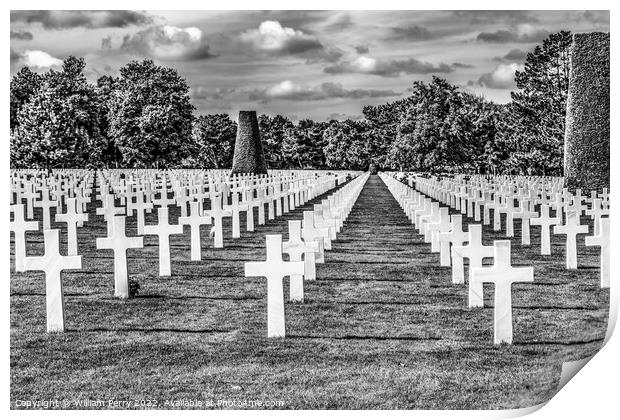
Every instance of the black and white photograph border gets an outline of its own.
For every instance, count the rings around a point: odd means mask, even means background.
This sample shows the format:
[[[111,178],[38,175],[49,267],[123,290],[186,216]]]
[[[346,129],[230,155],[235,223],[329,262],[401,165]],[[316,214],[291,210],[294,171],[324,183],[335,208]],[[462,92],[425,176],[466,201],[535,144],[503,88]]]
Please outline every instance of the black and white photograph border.
[[[617,315],[618,270],[611,253],[613,168],[611,76],[613,4],[609,1],[565,2],[559,10],[549,1],[499,5],[484,1],[460,3],[441,1],[431,6],[388,1],[378,5],[347,1],[304,4],[231,2],[210,11],[197,2],[110,2],[103,4],[28,1],[8,5],[9,103],[4,112],[10,134],[6,152],[10,221],[7,343],[7,409],[11,414],[51,412],[167,415],[171,408],[193,416],[206,409],[222,415],[286,415],[286,410],[330,410],[330,415],[344,415],[349,410],[434,417],[607,417],[618,408],[614,394],[619,344],[613,333]]]

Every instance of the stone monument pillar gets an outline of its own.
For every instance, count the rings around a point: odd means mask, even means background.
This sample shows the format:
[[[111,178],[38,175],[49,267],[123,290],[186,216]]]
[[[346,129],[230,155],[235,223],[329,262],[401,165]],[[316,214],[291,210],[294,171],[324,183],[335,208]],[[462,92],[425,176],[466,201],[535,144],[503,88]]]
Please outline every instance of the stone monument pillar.
[[[263,152],[262,144],[256,111],[239,111],[238,126],[233,161],[232,174],[246,173],[255,174],[267,174],[267,167]]]
[[[591,190],[610,186],[610,33],[595,33],[574,34],[571,49],[569,84],[567,103],[565,138],[564,173],[566,180],[565,186],[572,190],[580,188],[586,193]]]

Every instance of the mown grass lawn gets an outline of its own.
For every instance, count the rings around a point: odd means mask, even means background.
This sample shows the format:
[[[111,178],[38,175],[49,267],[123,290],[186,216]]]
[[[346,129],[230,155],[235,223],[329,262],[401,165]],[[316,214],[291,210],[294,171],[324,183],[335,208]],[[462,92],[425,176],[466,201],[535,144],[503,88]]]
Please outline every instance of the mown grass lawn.
[[[599,288],[599,248],[585,248],[583,236],[579,236],[579,270],[564,269],[563,236],[552,235],[552,256],[539,256],[539,227],[532,227],[532,247],[520,246],[520,221],[515,224],[512,265],[534,265],[535,283],[513,285],[514,345],[493,346],[493,287],[485,287],[485,308],[467,309],[467,285],[451,285],[450,268],[439,267],[439,257],[412,227],[378,176],[372,176],[323,265],[317,265],[317,281],[306,282],[306,302],[286,305],[287,338],[266,339],[266,279],[243,277],[243,261],[265,259],[264,234],[287,232],[287,220],[301,220],[301,211],[311,209],[311,203],[249,233],[242,222],[242,239],[230,240],[230,221],[225,222],[225,250],[214,250],[203,232],[203,262],[190,262],[189,226],[183,236],[172,236],[172,277],[158,277],[157,237],[145,237],[145,249],[129,250],[129,276],[141,284],[139,297],[124,301],[113,298],[113,251],[95,250],[95,237],[105,237],[105,223],[90,205],[90,220],[79,231],[79,249],[83,257],[83,270],[64,272],[67,332],[60,334],[45,334],[45,286],[43,272],[15,273],[11,254],[11,406],[18,400],[156,400],[162,409],[166,400],[281,400],[285,409],[401,408],[474,409],[519,408],[546,401],[557,385],[562,363],[595,354],[605,335],[609,301],[608,290]],[[28,233],[28,255],[42,254],[42,233]],[[503,236],[484,227],[485,245]],[[128,235],[135,235],[135,217],[128,218]],[[177,222],[179,208],[171,212],[171,222]],[[147,217],[147,223],[155,223],[155,212]]]

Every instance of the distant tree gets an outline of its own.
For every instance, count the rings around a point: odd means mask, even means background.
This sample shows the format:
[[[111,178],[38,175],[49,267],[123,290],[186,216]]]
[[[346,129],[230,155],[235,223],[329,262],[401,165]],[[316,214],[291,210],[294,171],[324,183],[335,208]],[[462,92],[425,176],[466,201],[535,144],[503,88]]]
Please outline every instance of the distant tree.
[[[561,175],[563,166],[563,143],[565,126],[566,104],[569,80],[569,50],[572,40],[571,32],[562,31],[551,35],[527,55],[523,71],[516,71],[515,78],[518,91],[511,93],[512,101],[508,109],[508,118],[504,127],[504,133],[514,149],[509,165],[520,172],[526,174]]]
[[[126,167],[139,167],[171,168],[180,166],[183,160],[189,156],[192,150],[191,139],[194,107],[190,102],[188,83],[174,69],[155,65],[152,60],[145,60],[141,62],[132,61],[120,70],[120,76],[116,82],[109,105],[108,117],[109,127],[108,134],[122,154],[122,164]]]
[[[13,130],[18,124],[18,114],[21,109],[38,91],[40,89],[42,77],[38,74],[31,71],[29,67],[23,67],[15,74],[10,83],[10,129]]]
[[[446,169],[453,172],[476,173],[495,173],[499,168],[498,122],[502,114],[502,106],[488,101],[481,97],[464,92],[456,92],[460,99],[451,107],[448,119],[450,125],[448,146],[453,152],[448,156]]]
[[[323,151],[325,158],[326,167],[330,169],[344,169],[367,170],[372,158],[370,151],[368,135],[368,123],[349,120],[341,121],[331,120],[323,133],[323,140],[324,144]]]
[[[110,127],[109,118],[110,105],[117,82],[117,79],[109,75],[105,75],[98,78],[96,89],[98,104],[100,109],[99,122],[99,126],[101,133],[105,134],[105,145],[102,151],[101,161],[104,166],[116,168],[122,165],[123,156],[120,150],[113,138],[108,135]]]
[[[11,164],[16,167],[47,168],[101,167],[101,151],[104,146],[104,140],[99,128],[100,111],[98,105],[97,95],[93,86],[88,83],[83,73],[85,62],[83,58],[69,57],[63,63],[61,71],[51,70],[42,76],[40,87],[21,108],[17,114],[17,124],[13,132],[11,144]]]
[[[397,101],[374,106],[370,105],[363,107],[363,114],[368,124],[368,131],[367,135],[370,145],[371,161],[380,167],[385,168],[395,168],[394,164],[389,158],[389,151],[397,136],[401,116],[410,102],[409,98]]]
[[[315,122],[309,119],[300,120],[296,126],[290,127],[285,132],[284,140],[282,144],[282,152],[289,168],[314,168],[319,169],[325,167],[325,159],[323,151],[323,131],[327,123],[323,122]]]
[[[237,130],[237,123],[231,120],[228,114],[212,114],[200,116],[194,121],[192,135],[195,151],[186,165],[199,168],[213,168],[217,169],[224,168],[231,168],[233,159],[236,134]]]
[[[281,169],[286,167],[285,157],[283,153],[283,143],[288,131],[294,128],[293,123],[287,118],[281,115],[277,115],[273,117],[263,114],[259,116],[259,126],[263,143],[264,153],[268,168],[273,169]]]
[[[405,112],[401,116],[397,137],[390,150],[390,157],[400,170],[445,171],[454,163],[455,159],[462,159],[455,143],[456,137],[452,134],[451,119],[451,111],[461,106],[462,99],[458,93],[456,86],[451,85],[443,79],[433,76],[432,82],[426,83],[419,81],[414,82],[412,89],[411,101]]]
[[[502,115],[502,106],[485,100],[484,98],[460,91],[458,87],[438,77],[434,77],[430,83],[418,81],[414,83],[401,115],[396,139],[392,144],[388,153],[388,161],[392,167],[401,170],[415,170],[433,172],[451,172],[484,173],[497,171],[504,155],[497,152],[498,142],[498,121]]]

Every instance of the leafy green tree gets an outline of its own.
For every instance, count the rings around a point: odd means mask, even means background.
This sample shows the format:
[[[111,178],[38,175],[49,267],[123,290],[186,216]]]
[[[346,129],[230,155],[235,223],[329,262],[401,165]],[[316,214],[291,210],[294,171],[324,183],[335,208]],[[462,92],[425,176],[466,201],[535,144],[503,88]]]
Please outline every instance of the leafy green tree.
[[[105,75],[98,78],[96,89],[98,104],[100,110],[99,127],[101,132],[106,134],[105,145],[103,149],[101,158],[103,166],[110,168],[111,167],[117,168],[122,165],[122,154],[115,141],[107,135],[110,127],[109,118],[110,103],[113,96],[114,89],[116,88],[117,79],[109,75]]]
[[[484,173],[497,171],[499,155],[495,152],[498,145],[498,122],[502,114],[502,106],[485,100],[481,97],[460,91],[457,87],[438,77],[434,77],[430,83],[414,82],[411,95],[405,103],[405,112],[401,113],[397,136],[388,153],[388,161],[399,170],[415,170],[433,172],[453,172]]]
[[[411,102],[401,117],[396,141],[394,142],[390,151],[391,158],[400,170],[445,171],[455,159],[455,137],[452,132],[450,114],[457,108],[461,106],[461,98],[458,94],[456,86],[451,85],[443,79],[434,76],[432,82],[427,84],[420,81],[414,82],[412,89]]]
[[[237,123],[231,120],[228,114],[211,114],[201,116],[196,119],[194,123],[192,134],[195,151],[186,166],[214,169],[227,168],[231,168],[233,159],[236,134],[237,130]]]
[[[326,167],[332,169],[344,169],[367,170],[372,158],[370,149],[368,135],[369,131],[367,122],[362,122],[349,120],[341,121],[332,120],[324,131],[323,136],[324,144],[323,151],[325,158]]]
[[[410,97],[402,100],[375,106],[369,105],[363,107],[363,114],[368,124],[368,132],[367,134],[370,145],[371,161],[381,168],[385,168],[396,169],[394,164],[389,157],[389,151],[397,137],[401,116],[410,102]]]
[[[282,152],[289,168],[302,168],[306,169],[313,168],[319,169],[325,167],[325,158],[323,152],[323,132],[324,128],[327,124],[323,122],[315,122],[309,119],[299,121],[297,125],[286,130],[284,140],[282,144]]]
[[[456,92],[461,101],[454,101],[455,106],[451,108],[448,120],[450,124],[449,139],[449,148],[454,152],[450,154],[447,169],[454,172],[477,173],[493,173],[498,171],[498,122],[502,112],[502,106],[488,101],[481,97],[464,92]]]
[[[100,158],[104,143],[99,127],[100,112],[94,87],[88,83],[83,73],[85,62],[83,58],[69,57],[63,62],[62,71],[51,70],[42,76],[40,87],[21,108],[17,114],[17,124],[13,132],[11,144],[11,163],[13,167],[46,168],[100,167],[101,163]]]
[[[190,102],[189,87],[185,79],[181,77],[175,69],[155,65],[152,60],[145,60],[141,62],[132,61],[120,70],[120,76],[116,82],[110,98],[108,115],[109,127],[108,134],[122,154],[122,165],[126,167],[139,167],[171,168],[180,166],[184,159],[188,157],[192,150],[191,139],[194,107]]]
[[[10,129],[12,130],[16,128],[18,124],[18,114],[21,109],[38,91],[40,89],[42,77],[36,73],[31,71],[29,67],[22,67],[11,80],[10,85]]]
[[[258,117],[259,123],[259,127],[263,143],[264,153],[268,168],[273,169],[282,169],[288,167],[282,150],[284,140],[287,135],[288,131],[294,128],[293,123],[287,118],[281,115],[277,115],[273,117],[263,114]]]
[[[515,149],[508,165],[524,174],[561,175],[563,167],[563,148],[566,108],[569,79],[569,50],[572,40],[571,32],[562,31],[551,35],[527,55],[523,71],[516,71],[515,78],[518,91],[511,93],[512,101],[508,109],[509,118],[504,127],[504,134]]]

